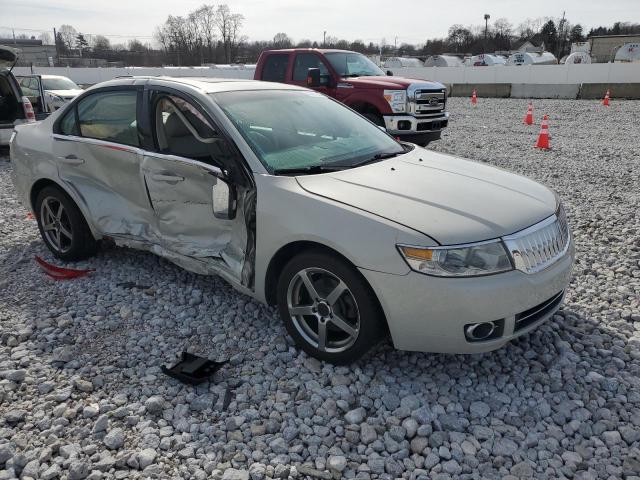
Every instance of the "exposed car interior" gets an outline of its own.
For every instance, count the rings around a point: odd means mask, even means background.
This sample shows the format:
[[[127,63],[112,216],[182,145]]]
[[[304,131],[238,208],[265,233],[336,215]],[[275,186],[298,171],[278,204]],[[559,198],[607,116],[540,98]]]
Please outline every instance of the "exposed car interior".
[[[0,73],[0,124],[4,124],[11,123],[18,118],[22,118],[23,113],[21,108],[19,108],[19,100],[16,95],[7,75]]]
[[[191,105],[180,98],[173,97],[162,97],[156,104],[155,116],[157,143],[160,152],[192,159],[223,168],[229,164],[232,154],[229,150],[226,141],[219,136],[204,116]]]

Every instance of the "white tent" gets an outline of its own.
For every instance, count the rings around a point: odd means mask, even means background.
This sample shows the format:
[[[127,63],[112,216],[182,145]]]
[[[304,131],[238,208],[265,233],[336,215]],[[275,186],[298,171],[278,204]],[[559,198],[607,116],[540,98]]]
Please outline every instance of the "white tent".
[[[422,67],[423,65],[422,61],[416,58],[402,57],[391,57],[386,60],[384,64],[384,68],[394,68],[411,67],[415,68],[418,67]]]
[[[640,62],[640,43],[627,43],[617,50],[614,61],[617,62]]]
[[[462,60],[459,57],[451,55],[431,55],[425,62],[424,67],[453,67],[462,66],[463,64]]]
[[[465,65],[470,66],[489,66],[506,65],[506,59],[502,56],[490,54],[478,54],[480,55],[475,55],[465,60]]]
[[[518,52],[520,53],[515,53],[509,57],[507,64],[519,66],[522,65],[545,65],[558,64],[556,57],[552,53],[548,52],[534,53],[536,52]]]
[[[585,52],[575,51],[577,52],[572,53],[565,58],[563,63],[568,65],[573,64],[591,64],[591,58],[589,54]]]

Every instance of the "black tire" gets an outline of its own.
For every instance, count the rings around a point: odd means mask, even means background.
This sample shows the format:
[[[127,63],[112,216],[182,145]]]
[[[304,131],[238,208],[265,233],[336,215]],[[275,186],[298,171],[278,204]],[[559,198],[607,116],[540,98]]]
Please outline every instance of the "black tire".
[[[351,363],[363,356],[368,350],[379,342],[386,334],[385,319],[375,295],[365,280],[355,268],[336,256],[320,251],[308,251],[295,256],[286,265],[280,275],[277,288],[277,298],[278,308],[287,330],[298,346],[311,356],[338,365]],[[347,288],[330,307],[326,317],[321,317],[321,309],[316,307],[315,313],[299,315],[294,319],[289,309],[289,299],[293,296],[297,283],[303,282],[300,274],[304,271],[308,272],[308,278],[312,278],[313,285],[323,303],[327,293],[332,292],[337,284],[343,285]],[[327,334],[326,349],[320,349],[319,335],[320,323],[324,323]],[[343,326],[346,321],[350,327],[357,325],[357,335],[350,334],[333,322],[340,322]],[[308,288],[300,286],[298,291],[305,296],[309,293]],[[306,304],[314,302],[308,297],[300,308],[311,308]],[[356,313],[358,317],[357,323],[353,320]],[[316,341],[312,338],[315,333],[317,337]],[[310,329],[304,329],[311,324]]]
[[[98,245],[90,230],[84,217],[74,201],[61,189],[55,186],[47,186],[38,193],[35,204],[35,214],[42,239],[54,256],[65,261],[73,261],[82,260],[95,255]],[[45,231],[44,227],[43,210],[47,214],[42,205],[46,199],[47,204],[58,202],[63,208],[62,218],[58,220],[70,237],[65,235],[60,246],[56,246],[55,242]]]

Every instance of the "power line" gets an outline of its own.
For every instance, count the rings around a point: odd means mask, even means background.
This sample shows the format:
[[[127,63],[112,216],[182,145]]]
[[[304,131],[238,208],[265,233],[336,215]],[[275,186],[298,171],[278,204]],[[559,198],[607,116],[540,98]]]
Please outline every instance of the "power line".
[[[133,34],[129,35],[125,34],[111,34],[97,33],[93,33],[78,31],[78,33],[82,33],[83,35],[102,36],[106,37],[123,38],[142,38],[153,39],[154,37],[150,35],[141,35]],[[43,32],[49,32],[50,28],[37,29],[17,27],[0,26],[0,29],[26,31],[42,33]]]

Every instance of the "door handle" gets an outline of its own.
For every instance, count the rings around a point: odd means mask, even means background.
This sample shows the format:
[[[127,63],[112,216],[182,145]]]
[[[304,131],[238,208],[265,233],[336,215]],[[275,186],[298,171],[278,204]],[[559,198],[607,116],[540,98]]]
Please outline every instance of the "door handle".
[[[177,176],[173,175],[157,174],[153,174],[151,178],[155,181],[172,183],[175,182],[179,182],[184,181],[184,177]]]
[[[76,157],[78,156],[71,154],[64,157],[59,157],[60,162],[65,164],[72,165],[79,165],[85,163],[84,159]]]

